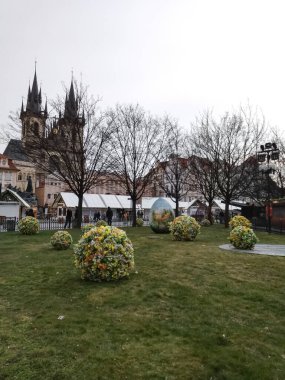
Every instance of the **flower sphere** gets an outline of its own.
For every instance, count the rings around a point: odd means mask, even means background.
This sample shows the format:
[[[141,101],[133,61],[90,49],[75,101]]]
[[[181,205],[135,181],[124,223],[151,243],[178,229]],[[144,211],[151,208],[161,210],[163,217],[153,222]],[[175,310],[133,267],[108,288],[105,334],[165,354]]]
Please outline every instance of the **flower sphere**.
[[[230,242],[235,248],[244,249],[253,249],[258,240],[255,234],[252,229],[244,226],[238,226],[234,228],[233,228],[231,232],[230,231],[230,236],[229,238]]]
[[[27,216],[19,221],[18,225],[18,229],[21,234],[27,235],[31,235],[35,234],[39,232],[39,223],[37,219],[31,216]]]
[[[63,250],[69,248],[72,243],[73,242],[72,237],[67,231],[56,231],[52,236],[50,240],[51,245],[57,250]]]
[[[134,267],[134,250],[131,242],[124,231],[116,227],[104,226],[100,226],[87,231],[81,238],[74,248],[75,264],[76,267],[81,270],[81,278],[99,282],[117,280],[124,277],[128,277],[130,272]]]
[[[93,228],[95,228],[95,226],[93,224],[89,223],[90,224],[86,224],[86,225],[81,227],[81,235],[82,235],[87,232]]]
[[[150,226],[153,231],[157,233],[169,233],[169,224],[172,220],[173,222],[174,216],[173,211],[171,206],[166,200],[162,198],[158,198],[154,203],[151,208],[150,211]]]
[[[99,219],[96,223],[96,227],[105,226],[107,226],[108,225],[106,221],[102,219],[100,221]]]
[[[201,228],[199,224],[194,218],[189,216],[184,215],[182,216],[176,217],[172,223],[170,223],[170,232],[172,236],[173,240],[186,240],[191,241],[195,239]]]
[[[235,215],[237,216],[232,217],[229,222],[229,225],[231,228],[232,229],[238,226],[244,226],[250,228],[252,227],[252,223],[245,217],[240,215]]]

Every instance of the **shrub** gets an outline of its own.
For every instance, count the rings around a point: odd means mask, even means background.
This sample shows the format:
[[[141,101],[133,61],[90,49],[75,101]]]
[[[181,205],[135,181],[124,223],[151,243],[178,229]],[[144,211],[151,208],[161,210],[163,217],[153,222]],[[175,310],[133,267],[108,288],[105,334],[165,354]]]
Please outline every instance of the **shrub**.
[[[107,226],[108,225],[106,221],[104,220],[98,220],[96,223],[96,227],[105,226]]]
[[[82,235],[90,230],[90,229],[95,228],[95,225],[94,225],[90,223],[86,225],[81,227],[81,235]]]
[[[169,233],[169,223],[174,220],[173,212],[170,210],[162,209],[160,210],[154,210],[152,213],[150,226],[153,231],[157,233]]]
[[[31,235],[35,234],[39,232],[39,223],[37,219],[31,216],[27,216],[19,221],[18,225],[18,229],[21,234],[27,235]]]
[[[195,239],[201,228],[198,222],[192,217],[183,215],[183,216],[176,217],[172,223],[170,223],[170,232],[172,236],[173,240],[189,240],[191,241]]]
[[[58,250],[63,250],[69,248],[73,241],[71,235],[66,231],[56,231],[52,236],[50,240],[50,242],[53,247],[54,248]]]
[[[229,224],[230,228],[232,229],[238,226],[244,226],[250,228],[251,228],[252,224],[247,218],[243,216],[237,215],[230,219]]]
[[[230,242],[235,248],[244,249],[253,249],[258,240],[255,234],[252,229],[245,226],[238,226],[234,228],[233,228],[231,232],[230,231],[230,236],[229,238]]]
[[[117,280],[121,278],[129,276],[129,271],[134,268],[134,252],[132,244],[124,231],[115,227],[101,226],[92,229],[85,233],[74,248],[75,264],[77,268],[81,270],[81,278],[99,282]]]
[[[144,220],[142,218],[138,218],[137,217],[136,222],[137,227],[142,227],[144,223]]]
[[[200,223],[200,225],[204,227],[208,227],[211,226],[211,222],[207,219],[203,219]]]

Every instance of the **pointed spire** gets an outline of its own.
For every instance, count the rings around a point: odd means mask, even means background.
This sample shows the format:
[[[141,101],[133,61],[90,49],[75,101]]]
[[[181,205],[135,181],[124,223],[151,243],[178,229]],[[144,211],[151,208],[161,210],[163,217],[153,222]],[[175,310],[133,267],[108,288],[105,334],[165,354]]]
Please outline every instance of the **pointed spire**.
[[[47,102],[47,97],[46,99],[44,113],[44,115],[47,119],[48,115]]]
[[[70,89],[68,95],[66,94],[65,106],[64,117],[71,120],[76,118],[77,116],[78,107],[77,105],[77,101],[75,97],[74,85],[73,84],[73,78],[71,81]]]
[[[39,97],[39,102],[41,105],[42,101],[41,87],[39,93],[38,99]]]

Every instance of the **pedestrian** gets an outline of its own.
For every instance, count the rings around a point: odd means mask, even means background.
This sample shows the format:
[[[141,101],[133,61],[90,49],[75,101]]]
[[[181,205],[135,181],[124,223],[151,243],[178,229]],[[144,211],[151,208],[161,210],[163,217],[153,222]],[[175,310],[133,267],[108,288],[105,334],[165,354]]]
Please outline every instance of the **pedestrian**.
[[[112,225],[112,221],[113,213],[110,207],[108,207],[106,212],[107,222],[110,227]]]
[[[71,227],[72,215],[72,210],[69,208],[68,207],[66,214],[66,216],[64,228],[67,228],[67,224],[69,229]]]
[[[26,212],[26,216],[30,216],[34,217],[34,213],[32,208],[28,209]]]

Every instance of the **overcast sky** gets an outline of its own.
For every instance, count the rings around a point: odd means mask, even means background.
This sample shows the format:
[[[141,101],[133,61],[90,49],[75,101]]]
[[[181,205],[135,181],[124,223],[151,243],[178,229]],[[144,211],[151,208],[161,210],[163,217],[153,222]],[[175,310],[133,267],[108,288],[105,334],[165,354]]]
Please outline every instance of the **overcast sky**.
[[[284,44],[285,30],[284,14],[285,2],[280,0],[82,0],[1,0],[0,5],[0,55],[1,59],[0,82],[0,126],[7,125],[9,112],[19,109],[23,95],[25,103],[29,82],[33,81],[34,63],[36,58],[38,80],[48,100],[63,92],[62,83],[70,84],[72,69],[76,78],[89,85],[90,92],[103,98],[102,108],[113,106],[117,103],[138,103],[147,110],[157,115],[169,114],[179,120],[182,126],[188,127],[198,114],[208,108],[220,113],[247,103],[260,107],[270,125],[285,129],[285,48]]]

